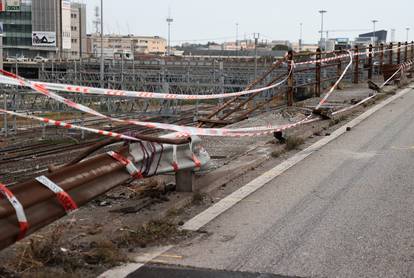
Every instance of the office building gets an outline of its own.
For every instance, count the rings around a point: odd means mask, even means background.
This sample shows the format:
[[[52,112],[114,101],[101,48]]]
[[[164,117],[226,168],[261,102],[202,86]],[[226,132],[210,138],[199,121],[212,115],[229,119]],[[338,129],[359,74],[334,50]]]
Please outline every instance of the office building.
[[[3,38],[4,56],[9,57],[24,56],[30,58],[37,56],[41,56],[47,58],[66,59],[73,58],[75,52],[81,52],[81,46],[82,38],[86,38],[86,5],[68,0],[0,0],[3,4],[0,13],[0,23],[3,27]],[[78,12],[77,18],[82,19],[77,22],[72,18],[75,9]],[[73,43],[77,46],[72,47],[72,37],[73,35],[79,43]],[[7,2],[14,2],[14,6],[9,8]],[[75,23],[77,24],[76,31],[71,25]]]

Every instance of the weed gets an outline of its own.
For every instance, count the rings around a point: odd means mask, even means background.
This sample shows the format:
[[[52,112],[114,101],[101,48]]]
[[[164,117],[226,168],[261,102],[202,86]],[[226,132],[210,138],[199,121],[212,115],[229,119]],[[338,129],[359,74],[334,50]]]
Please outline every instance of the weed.
[[[85,260],[88,264],[100,265],[102,264],[113,267],[114,266],[119,265],[120,262],[124,262],[127,260],[126,256],[122,253],[116,245],[110,241],[106,239],[100,239],[100,240],[91,244],[93,248],[83,256]]]
[[[287,138],[286,143],[285,149],[288,151],[296,149],[301,145],[304,144],[304,139],[300,137],[292,136],[291,136]]]
[[[155,242],[172,239],[177,236],[185,235],[187,233],[179,230],[176,225],[168,221],[164,220],[153,220],[141,226],[137,229],[123,229],[122,233],[115,242],[117,241],[118,247],[124,247],[139,246],[144,247]]]
[[[195,192],[192,197],[192,204],[195,205],[201,205],[203,202],[206,196],[204,196],[206,195],[199,192]]]
[[[272,157],[275,158],[279,158],[284,152],[284,150],[278,149],[279,150],[274,150],[271,154]]]

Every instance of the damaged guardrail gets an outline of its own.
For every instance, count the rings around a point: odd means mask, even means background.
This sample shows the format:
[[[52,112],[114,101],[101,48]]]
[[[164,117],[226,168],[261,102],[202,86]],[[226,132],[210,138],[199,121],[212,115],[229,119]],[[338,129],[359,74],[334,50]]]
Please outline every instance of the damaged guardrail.
[[[193,173],[207,165],[210,159],[209,155],[202,145],[199,137],[194,136],[186,143],[178,145],[143,141],[128,143],[114,152],[114,151],[86,158],[75,164],[55,169],[50,174],[38,177],[33,180],[8,187],[1,186],[0,191],[6,198],[0,199],[0,250],[6,248],[17,241],[73,211],[97,197],[118,186],[138,179],[142,179],[161,174],[176,173],[177,191],[192,191],[194,187]],[[169,142],[175,135],[171,134],[160,138]]]

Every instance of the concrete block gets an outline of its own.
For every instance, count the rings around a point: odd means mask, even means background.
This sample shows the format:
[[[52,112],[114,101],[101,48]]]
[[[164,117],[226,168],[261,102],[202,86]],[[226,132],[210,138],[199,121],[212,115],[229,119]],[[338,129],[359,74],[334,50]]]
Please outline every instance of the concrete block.
[[[176,188],[177,192],[194,192],[195,186],[195,176],[193,171],[191,170],[184,170],[182,171],[178,171],[175,176],[176,180]]]

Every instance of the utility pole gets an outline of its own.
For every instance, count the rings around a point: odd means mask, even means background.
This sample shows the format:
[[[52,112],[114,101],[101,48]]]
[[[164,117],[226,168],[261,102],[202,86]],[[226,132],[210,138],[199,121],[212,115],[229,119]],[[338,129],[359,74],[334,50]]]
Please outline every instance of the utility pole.
[[[300,32],[299,47],[299,52],[303,51],[302,50],[302,44],[303,28],[303,23],[300,23]]]
[[[372,20],[373,26],[373,44],[376,45],[378,40],[377,41],[376,34],[376,22],[377,24],[378,20]]]
[[[104,30],[103,19],[103,0],[101,0],[101,24],[100,45],[101,49],[100,66],[100,75],[101,87],[104,88],[104,59],[103,40],[103,34]]]
[[[239,54],[239,42],[238,38],[239,34],[239,23],[236,23],[236,56],[240,55]]]
[[[257,50],[258,42],[260,37],[260,33],[254,33],[253,36],[254,36],[255,50],[255,72],[254,70],[255,81],[257,78],[257,61],[258,63]]]
[[[406,30],[406,42],[409,42],[409,35],[410,27],[407,27]]]
[[[167,55],[170,56],[171,54],[171,23],[174,21],[172,17],[171,16],[171,12],[169,9],[169,14],[166,20],[168,24],[168,42]]]
[[[323,39],[324,25],[324,14],[328,12],[325,10],[320,10],[319,12],[321,15],[321,39],[320,43],[321,45],[319,46],[322,46]],[[326,48],[326,43],[325,45],[325,50]]]

